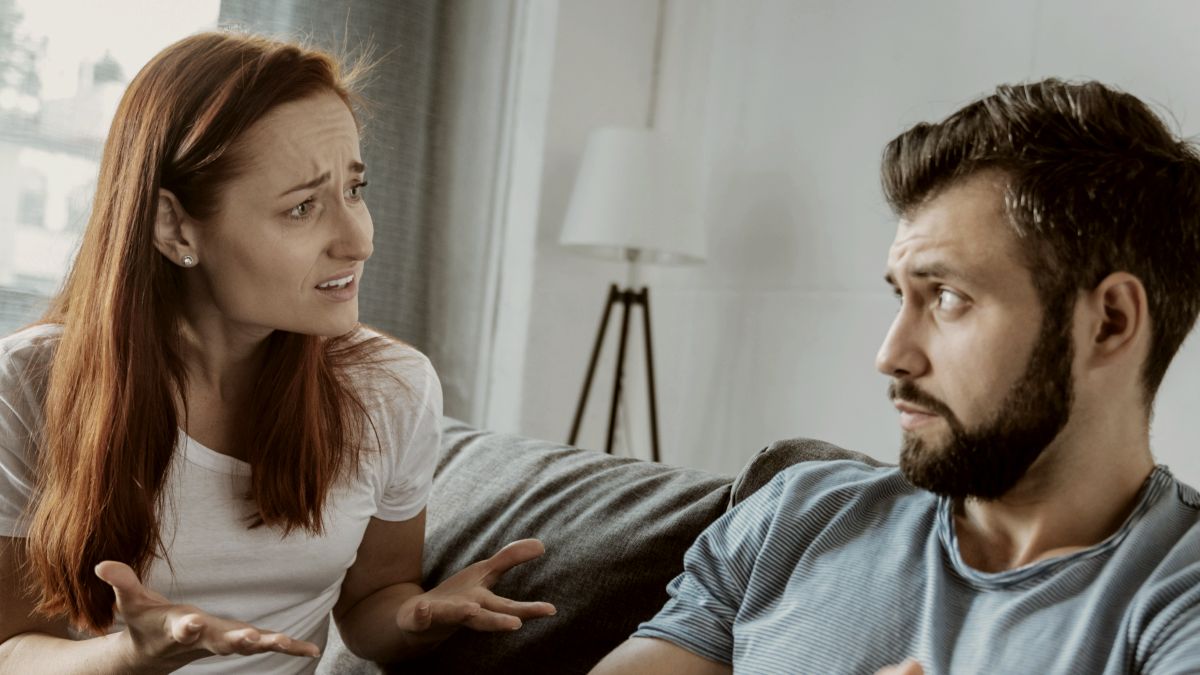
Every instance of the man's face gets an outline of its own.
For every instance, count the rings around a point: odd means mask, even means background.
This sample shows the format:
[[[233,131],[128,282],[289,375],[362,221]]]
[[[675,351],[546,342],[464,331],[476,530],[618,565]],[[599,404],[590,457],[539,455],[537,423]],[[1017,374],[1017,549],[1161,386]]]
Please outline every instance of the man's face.
[[[1030,271],[1022,264],[1017,241],[1003,210],[1003,174],[983,171],[947,188],[899,224],[889,255],[887,278],[901,299],[901,307],[877,355],[877,368],[893,379],[888,392],[899,411],[903,437],[900,466],[906,477],[918,487],[953,497],[1000,498],[1014,486],[1069,420],[1072,391],[1072,347],[1070,307],[1043,312]]]

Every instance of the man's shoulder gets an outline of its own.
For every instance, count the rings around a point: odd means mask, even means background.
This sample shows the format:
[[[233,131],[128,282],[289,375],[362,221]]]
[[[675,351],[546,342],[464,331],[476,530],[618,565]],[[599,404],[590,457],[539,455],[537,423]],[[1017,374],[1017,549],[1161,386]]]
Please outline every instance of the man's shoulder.
[[[776,478],[781,496],[794,500],[855,500],[865,498],[885,499],[921,492],[907,481],[896,466],[874,466],[851,459],[817,460],[800,462],[782,470]]]
[[[1199,525],[1200,523],[1200,491],[1176,477],[1174,482],[1175,484],[1175,497],[1182,506],[1193,511]]]
[[[782,521],[786,529],[823,529],[832,519],[848,517],[852,520],[861,520],[865,527],[890,514],[915,508],[928,512],[936,497],[911,485],[897,467],[887,466],[876,467],[854,460],[841,459],[804,461],[783,469],[765,486],[740,507],[774,521]]]

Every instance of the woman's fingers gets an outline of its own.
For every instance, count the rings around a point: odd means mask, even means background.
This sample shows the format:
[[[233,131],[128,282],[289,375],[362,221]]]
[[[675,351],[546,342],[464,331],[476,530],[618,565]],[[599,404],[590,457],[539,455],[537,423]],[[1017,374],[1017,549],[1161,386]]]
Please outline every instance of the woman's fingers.
[[[523,619],[539,618],[556,614],[555,606],[546,602],[522,602],[499,596],[494,594],[482,603],[485,608],[493,611],[514,616]]]
[[[99,563],[94,570],[95,574],[106,583],[113,587],[118,605],[124,611],[128,608],[133,607],[148,599],[149,594],[132,569],[127,564],[110,560]]]
[[[265,632],[253,627],[245,627],[218,633],[210,640],[205,641],[204,647],[215,654],[234,654],[249,655],[267,652],[276,652],[305,657],[318,657],[321,651],[314,643],[293,639],[281,633]]]
[[[179,644],[221,655],[236,654],[248,655],[271,651],[299,656],[314,657],[319,656],[320,650],[315,644],[291,638],[281,633],[262,630],[251,625],[209,615],[181,606],[172,609],[168,618],[171,636]]]
[[[281,633],[265,633],[261,636],[260,643],[267,650],[299,656],[316,657],[320,655],[320,650],[314,643],[293,639]]]
[[[413,600],[413,605],[404,607],[397,616],[397,624],[400,629],[410,632],[423,632],[435,626],[456,626],[466,624],[470,618],[484,611],[478,602],[459,597],[453,597],[441,599],[422,596]]]
[[[877,671],[876,675],[923,675],[923,670],[919,662],[912,657],[897,665],[886,667]]]
[[[172,640],[184,645],[191,645],[200,639],[204,629],[204,617],[200,614],[193,611],[168,618]]]
[[[518,617],[481,608],[479,612],[467,619],[463,624],[467,627],[477,631],[492,632],[517,630],[522,627],[523,623]]]
[[[265,651],[260,644],[261,635],[259,631],[251,627],[241,627],[219,632],[215,631],[211,635],[205,635],[201,644],[214,654],[225,655],[235,653],[245,655],[253,654]]]
[[[485,562],[490,572],[489,577],[493,581],[515,566],[539,557],[545,553],[545,546],[538,539],[523,539],[508,544]]]

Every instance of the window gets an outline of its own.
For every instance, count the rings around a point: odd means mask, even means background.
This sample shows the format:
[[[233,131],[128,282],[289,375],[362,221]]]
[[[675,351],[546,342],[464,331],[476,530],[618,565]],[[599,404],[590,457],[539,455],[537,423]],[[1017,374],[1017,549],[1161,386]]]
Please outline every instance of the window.
[[[39,228],[45,225],[46,178],[41,172],[28,167],[19,167],[19,189],[17,205],[17,216],[16,221],[18,225]]]
[[[220,0],[175,0],[168,2],[113,0],[103,3],[82,3],[75,0],[0,0],[0,336],[36,319],[63,278],[89,214],[104,140],[119,99],[132,76],[159,50],[181,37],[216,26]]]

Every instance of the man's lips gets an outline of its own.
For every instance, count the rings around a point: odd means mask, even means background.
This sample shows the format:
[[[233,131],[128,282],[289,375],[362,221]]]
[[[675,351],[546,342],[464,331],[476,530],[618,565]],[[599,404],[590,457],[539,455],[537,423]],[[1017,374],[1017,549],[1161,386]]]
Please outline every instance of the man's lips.
[[[900,426],[907,431],[911,431],[940,417],[939,415],[933,412],[910,404],[905,402],[896,400],[893,403],[895,407],[900,413]]]
[[[933,412],[900,400],[894,400],[893,403],[896,409],[902,413],[908,413],[930,415],[936,415]]]

